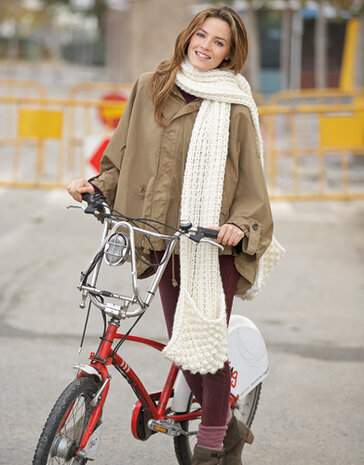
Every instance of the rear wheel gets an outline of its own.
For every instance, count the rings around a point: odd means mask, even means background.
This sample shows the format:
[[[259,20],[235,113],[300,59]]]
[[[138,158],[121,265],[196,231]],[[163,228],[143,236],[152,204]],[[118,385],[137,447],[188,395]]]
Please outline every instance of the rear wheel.
[[[174,438],[174,446],[176,455],[179,465],[192,465],[192,456],[196,441],[196,436],[200,419],[195,420],[183,421],[181,424],[182,429],[190,435],[179,435]],[[242,421],[250,427],[251,426],[257,409],[260,396],[261,388],[262,384],[260,383],[248,394],[244,397],[238,400],[238,401],[234,406],[234,414],[236,415],[237,419]],[[199,408],[198,404],[193,403],[191,394],[188,406],[187,413],[191,412]]]
[[[82,465],[86,464],[87,460],[75,457],[84,431],[95,408],[90,405],[99,387],[90,378],[82,377],[73,381],[64,391],[59,398],[51,411],[37,445],[33,461],[33,465],[56,465],[63,464]]]
[[[260,383],[250,392],[248,394],[237,401],[234,406],[234,412],[237,419],[243,422],[248,426],[251,427],[259,402],[262,385],[262,383]]]

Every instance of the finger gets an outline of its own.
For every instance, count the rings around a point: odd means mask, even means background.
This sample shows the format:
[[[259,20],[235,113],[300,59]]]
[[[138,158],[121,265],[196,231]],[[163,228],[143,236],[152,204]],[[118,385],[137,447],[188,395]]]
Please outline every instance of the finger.
[[[244,232],[237,227],[233,225],[228,224],[222,226],[221,237],[221,243],[224,245],[233,246],[237,245],[244,235]]]
[[[239,228],[235,226],[234,225],[232,230],[230,230],[231,232],[230,236],[228,240],[228,245],[233,246],[237,245],[239,242],[244,236],[244,232]]]
[[[244,232],[238,228],[235,228],[229,239],[228,244],[228,245],[235,246],[239,243],[244,236]]]
[[[88,193],[93,194],[94,192],[94,188],[90,185],[88,186],[80,187],[77,191],[80,193]]]
[[[75,200],[79,202],[82,202],[82,198],[81,194],[76,191],[77,192],[71,192],[70,194],[73,198]]]
[[[231,246],[235,246],[239,243],[243,236],[241,235],[237,236],[235,236],[231,237],[228,241],[228,245]]]
[[[67,187],[68,192],[76,192],[78,188],[83,186],[84,184],[81,179],[75,179],[77,180],[73,180]]]
[[[217,239],[219,240],[217,241],[223,245],[226,245],[228,240],[230,236],[229,232],[229,228],[228,225],[223,225],[220,229],[220,231]]]

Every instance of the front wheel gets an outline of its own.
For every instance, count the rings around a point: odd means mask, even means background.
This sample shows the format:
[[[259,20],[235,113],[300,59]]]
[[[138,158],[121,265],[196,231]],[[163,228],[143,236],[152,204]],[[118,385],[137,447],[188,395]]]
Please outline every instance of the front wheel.
[[[194,447],[196,443],[196,435],[200,419],[196,420],[184,421],[181,424],[182,429],[190,435],[181,435],[174,437],[174,446],[176,455],[179,465],[192,465],[192,456]],[[238,400],[238,401],[234,406],[234,413],[238,420],[243,421],[246,425],[250,427],[253,421],[258,405],[262,383],[260,383],[250,392],[244,397]],[[194,405],[192,401],[192,393],[191,395],[187,410],[188,413],[199,407],[198,405]]]
[[[91,402],[99,388],[90,378],[82,377],[71,382],[61,395],[54,406],[48,418],[38,442],[33,461],[33,465],[48,465],[57,464],[82,465],[86,464],[87,460],[75,457],[84,431],[95,407],[91,407]]]

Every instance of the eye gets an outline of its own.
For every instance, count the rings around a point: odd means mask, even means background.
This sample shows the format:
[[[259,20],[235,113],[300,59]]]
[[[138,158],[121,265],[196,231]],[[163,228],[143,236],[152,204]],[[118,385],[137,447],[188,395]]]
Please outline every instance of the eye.
[[[195,34],[199,37],[204,38],[205,36],[202,32],[198,32]]]
[[[217,45],[222,47],[224,44],[220,41],[216,40],[218,41],[215,41],[215,42]]]

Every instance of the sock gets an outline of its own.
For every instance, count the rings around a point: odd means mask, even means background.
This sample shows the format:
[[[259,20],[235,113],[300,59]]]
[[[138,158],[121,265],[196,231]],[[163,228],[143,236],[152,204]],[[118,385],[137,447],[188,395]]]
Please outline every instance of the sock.
[[[226,434],[227,426],[205,426],[200,423],[199,428],[197,435],[197,444],[202,447],[215,450],[221,450],[223,446],[223,440]]]

